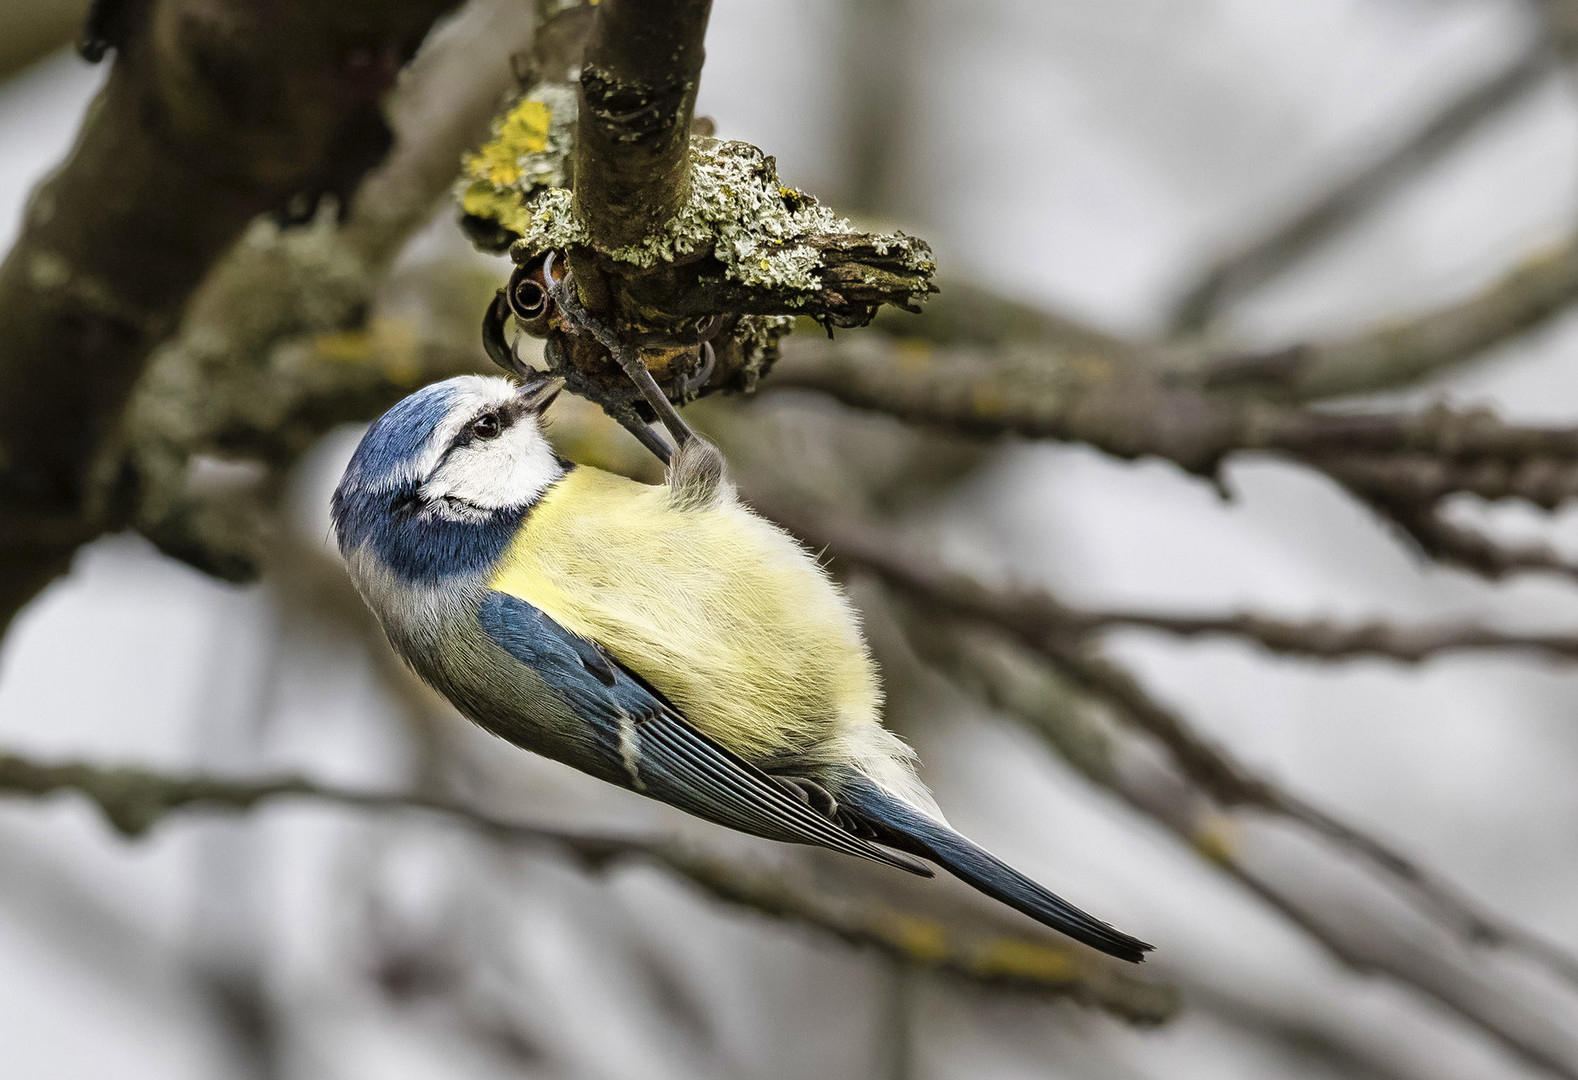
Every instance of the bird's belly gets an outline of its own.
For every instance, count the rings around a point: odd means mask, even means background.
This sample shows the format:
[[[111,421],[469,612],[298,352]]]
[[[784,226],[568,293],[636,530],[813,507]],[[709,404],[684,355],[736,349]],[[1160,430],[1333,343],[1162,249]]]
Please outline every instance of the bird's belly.
[[[577,500],[573,515],[550,499],[536,507],[490,584],[533,605],[569,631],[597,643],[675,704],[696,727],[752,761],[815,756],[844,723],[877,715],[876,678],[847,602],[802,549],[777,529],[734,504],[703,512],[670,510],[665,489],[631,485],[618,500]]]

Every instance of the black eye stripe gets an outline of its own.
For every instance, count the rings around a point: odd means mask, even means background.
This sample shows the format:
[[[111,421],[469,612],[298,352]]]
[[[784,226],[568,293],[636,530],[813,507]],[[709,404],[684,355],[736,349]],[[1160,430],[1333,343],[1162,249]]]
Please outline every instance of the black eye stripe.
[[[518,417],[518,413],[507,406],[487,409],[472,418],[463,425],[451,443],[450,452],[457,450],[477,442],[490,441],[502,435]],[[486,426],[491,423],[491,430]]]

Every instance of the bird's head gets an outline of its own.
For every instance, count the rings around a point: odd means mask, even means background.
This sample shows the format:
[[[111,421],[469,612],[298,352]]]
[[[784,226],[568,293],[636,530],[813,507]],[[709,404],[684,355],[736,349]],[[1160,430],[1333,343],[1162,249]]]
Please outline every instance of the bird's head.
[[[386,568],[403,578],[431,583],[450,574],[481,570],[496,560],[531,504],[566,470],[542,432],[541,415],[563,386],[560,379],[537,378],[518,384],[497,377],[461,376],[424,387],[396,404],[367,430],[332,498],[333,519],[339,547],[347,558],[369,546]]]

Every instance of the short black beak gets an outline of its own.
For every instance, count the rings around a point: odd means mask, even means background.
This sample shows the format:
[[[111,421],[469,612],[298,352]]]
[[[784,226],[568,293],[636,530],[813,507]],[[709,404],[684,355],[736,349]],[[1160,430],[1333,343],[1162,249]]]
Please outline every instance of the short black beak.
[[[534,372],[522,382],[517,391],[517,401],[522,408],[529,412],[539,415],[549,407],[564,387],[564,378],[556,376],[545,376]]]

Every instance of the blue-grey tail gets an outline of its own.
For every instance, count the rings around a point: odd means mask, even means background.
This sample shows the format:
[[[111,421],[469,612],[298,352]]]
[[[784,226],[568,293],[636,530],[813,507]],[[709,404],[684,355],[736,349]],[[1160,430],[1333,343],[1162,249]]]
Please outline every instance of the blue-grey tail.
[[[935,821],[887,793],[863,777],[853,777],[838,786],[837,795],[841,810],[874,829],[880,842],[933,861],[978,890],[1053,929],[1102,952],[1130,962],[1141,962],[1153,946],[1122,932],[1075,907],[945,825]]]

